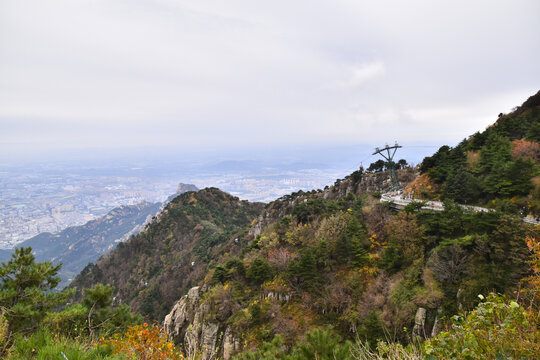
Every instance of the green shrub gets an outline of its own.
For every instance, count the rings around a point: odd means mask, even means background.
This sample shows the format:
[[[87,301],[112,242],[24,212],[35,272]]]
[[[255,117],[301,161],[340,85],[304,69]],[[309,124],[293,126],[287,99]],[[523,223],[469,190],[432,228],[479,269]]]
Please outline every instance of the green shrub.
[[[276,335],[272,341],[263,343],[257,350],[251,351],[247,351],[232,358],[235,360],[311,360],[315,359],[320,360],[351,360],[355,359],[352,354],[350,341],[342,342],[340,336],[334,333],[331,327],[325,328],[318,328],[306,334],[306,340],[293,348],[289,355],[287,349],[282,340],[281,335]]]
[[[273,271],[271,267],[265,259],[258,258],[253,261],[252,265],[248,269],[246,275],[247,279],[248,279],[255,285],[260,285],[264,283],[264,282],[273,278]]]
[[[540,332],[537,327],[538,321],[538,311],[534,309],[527,311],[515,301],[509,301],[502,295],[490,294],[485,301],[479,304],[475,310],[465,316],[454,316],[451,329],[424,343],[423,347],[428,359],[527,359],[540,358]]]
[[[271,342],[265,342],[257,349],[253,351],[247,351],[237,355],[238,356],[233,357],[233,360],[284,360],[289,358],[286,354],[286,349],[283,343],[282,339],[280,335],[276,335]]]
[[[398,343],[390,343],[382,341],[378,342],[376,347],[373,351],[369,345],[358,340],[352,347],[351,351],[354,360],[421,360],[426,358],[416,346],[410,346],[405,347]]]
[[[351,344],[350,341],[342,342],[341,337],[333,332],[331,326],[323,329],[317,328],[306,334],[306,341],[295,347],[290,360],[310,360],[314,359],[325,360],[330,360],[339,359],[344,360],[353,359],[351,351]]]

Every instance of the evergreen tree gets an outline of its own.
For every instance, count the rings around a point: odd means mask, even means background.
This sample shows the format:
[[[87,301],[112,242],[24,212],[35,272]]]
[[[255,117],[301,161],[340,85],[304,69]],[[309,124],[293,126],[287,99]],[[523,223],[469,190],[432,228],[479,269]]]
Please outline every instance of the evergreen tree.
[[[247,279],[249,279],[253,284],[258,286],[262,284],[267,280],[271,280],[273,276],[271,267],[266,260],[259,258],[254,260],[252,264],[248,269],[246,275]]]
[[[528,252],[523,240],[526,235],[525,228],[521,220],[510,216],[502,216],[495,230],[488,236],[478,237],[475,242],[474,255],[468,265],[466,280],[462,286],[463,290],[462,299],[466,305],[474,305],[477,300],[477,294],[492,292],[504,293],[512,291],[523,277],[527,276],[528,268],[527,262]]]
[[[400,159],[396,164],[398,169],[405,169],[408,165],[407,161],[404,159]]]
[[[114,287],[110,285],[105,285],[98,283],[93,288],[84,290],[85,296],[82,303],[85,305],[88,310],[87,322],[87,326],[90,338],[92,341],[94,338],[95,329],[100,325],[93,324],[93,319],[96,315],[102,318],[107,316],[103,314],[112,303],[112,294],[114,290]]]
[[[307,290],[313,290],[320,284],[321,280],[317,270],[317,262],[314,255],[314,251],[312,249],[308,249],[303,252],[300,258],[292,262],[289,268],[289,273],[296,281],[300,286]]]
[[[479,194],[479,190],[477,182],[474,176],[469,172],[463,168],[459,168],[448,177],[448,178],[444,188],[444,196],[457,202],[463,204],[470,203],[474,203],[477,201]]]
[[[360,268],[366,264],[368,260],[368,253],[364,245],[355,235],[351,240],[351,244],[352,262],[354,268]]]
[[[51,291],[59,284],[60,279],[57,275],[61,265],[53,266],[51,262],[36,263],[31,247],[26,248],[17,248],[9,261],[0,265],[0,306],[7,324],[7,329],[3,341],[3,345],[0,351],[0,357],[4,356],[13,341],[13,335],[17,333],[26,333],[38,328],[49,311],[61,304],[74,294],[75,289],[65,290],[58,292]]]
[[[353,359],[353,357],[350,350],[351,344],[347,341],[343,343],[340,336],[334,333],[333,332],[331,327],[325,328],[317,328],[307,333],[305,342],[299,344],[295,348],[291,357],[295,360],[305,360],[318,359],[323,360],[344,359],[342,360]]]
[[[386,168],[386,162],[380,159],[375,162],[370,164],[370,165],[367,170],[367,172],[377,172],[384,171]]]
[[[533,123],[530,127],[526,135],[526,138],[530,141],[540,142],[540,120],[539,122]]]
[[[348,262],[351,255],[351,239],[345,234],[343,234],[337,239],[336,244],[336,262],[339,264],[345,264]]]
[[[214,269],[214,272],[212,278],[212,284],[225,283],[225,282],[227,279],[227,271],[223,266],[219,265]]]

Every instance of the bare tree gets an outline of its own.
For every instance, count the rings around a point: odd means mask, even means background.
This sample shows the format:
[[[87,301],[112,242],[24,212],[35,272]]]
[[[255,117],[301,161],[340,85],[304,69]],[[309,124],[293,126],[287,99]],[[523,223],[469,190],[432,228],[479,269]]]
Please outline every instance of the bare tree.
[[[454,244],[446,248],[436,251],[429,260],[428,265],[433,270],[435,278],[441,283],[447,283],[454,284],[458,281],[465,269],[466,265],[470,259],[470,255],[458,245]]]

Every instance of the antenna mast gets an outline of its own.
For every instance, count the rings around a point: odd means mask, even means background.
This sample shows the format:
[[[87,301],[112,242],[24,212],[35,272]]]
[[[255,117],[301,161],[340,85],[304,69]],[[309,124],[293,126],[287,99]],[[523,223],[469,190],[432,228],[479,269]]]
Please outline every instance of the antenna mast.
[[[384,148],[380,149],[377,147],[372,155],[380,154],[387,162],[387,167],[389,171],[390,178],[392,191],[398,191],[400,187],[395,166],[393,159],[397,149],[402,147],[396,141],[394,146],[389,146],[387,143]],[[386,151],[386,154],[383,152]]]

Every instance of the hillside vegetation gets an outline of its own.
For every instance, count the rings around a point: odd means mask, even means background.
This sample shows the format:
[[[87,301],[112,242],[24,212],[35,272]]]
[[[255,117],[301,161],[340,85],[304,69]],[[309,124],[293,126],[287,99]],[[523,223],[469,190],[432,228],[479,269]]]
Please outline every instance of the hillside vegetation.
[[[520,219],[500,213],[470,213],[448,201],[444,212],[436,213],[394,213],[369,195],[359,196],[350,194],[337,200],[324,200],[323,196],[301,196],[290,210],[290,214],[265,227],[239,255],[225,256],[206,276],[199,306],[194,314],[219,327],[221,333],[229,333],[248,348],[257,348],[277,335],[288,349],[302,340],[307,332],[329,325],[345,340],[359,338],[374,346],[380,339],[408,343],[416,337],[427,338],[436,333],[433,329],[442,316],[448,317],[461,311],[473,309],[479,302],[478,295],[493,292],[512,294],[520,286],[520,280],[528,274],[528,252],[524,239],[531,230]],[[170,331],[180,345],[187,336],[205,337],[204,329],[193,335],[188,323],[174,320],[175,313],[167,326],[181,331]],[[421,318],[419,324],[414,320],[420,309]]]

